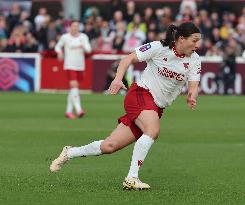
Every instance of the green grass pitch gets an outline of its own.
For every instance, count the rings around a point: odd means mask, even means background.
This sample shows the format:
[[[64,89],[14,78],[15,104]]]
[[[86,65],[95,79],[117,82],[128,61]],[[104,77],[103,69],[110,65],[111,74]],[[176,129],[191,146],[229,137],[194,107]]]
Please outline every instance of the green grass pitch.
[[[177,204],[201,204],[206,205],[223,204],[245,205],[245,97],[223,96],[199,96],[197,111],[192,111],[187,108],[184,96],[179,97],[173,106],[167,109],[161,121],[161,134],[148,155],[140,172],[140,179],[152,185],[150,191],[122,191],[122,182],[127,173],[130,164],[133,147],[132,145],[114,154],[95,157],[79,158],[72,160],[56,175],[49,172],[50,161],[59,154],[64,145],[78,146],[107,136],[117,123],[116,118],[123,114],[123,96],[107,96],[98,94],[82,95],[83,106],[86,110],[86,115],[83,119],[69,120],[63,117],[66,101],[66,94],[39,94],[5,93],[1,92],[0,97],[0,205],[15,204],[31,205],[40,204],[46,205],[53,204],[57,205],[80,204],[164,204],[168,205]]]

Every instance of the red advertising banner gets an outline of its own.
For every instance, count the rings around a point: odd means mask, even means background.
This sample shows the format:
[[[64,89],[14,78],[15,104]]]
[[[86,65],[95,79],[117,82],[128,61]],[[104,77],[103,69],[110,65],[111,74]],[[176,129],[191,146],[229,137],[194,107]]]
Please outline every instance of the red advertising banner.
[[[218,86],[215,80],[216,75],[218,74],[221,60],[220,59],[216,60],[209,60],[204,58],[202,62],[202,72],[200,86],[200,92],[204,94],[218,94],[223,92],[223,86]],[[93,58],[93,63],[92,90],[95,92],[102,92],[104,89],[106,78],[107,72],[110,68],[113,62],[123,57],[119,55],[94,55]],[[234,93],[238,95],[245,94],[245,60],[240,60],[237,64],[237,71],[235,83],[234,88]],[[132,80],[136,80],[139,76],[141,71],[146,67],[145,63],[137,63],[130,69],[129,74],[132,78]],[[183,91],[185,92],[186,90],[184,87]]]
[[[64,90],[65,90],[69,89],[68,80],[66,76],[66,74],[63,68],[63,62],[61,62],[54,58],[43,58],[41,62],[41,89]],[[86,68],[84,72],[83,80],[80,84],[80,88],[83,89],[91,89],[92,87],[92,66],[91,59],[86,59]]]

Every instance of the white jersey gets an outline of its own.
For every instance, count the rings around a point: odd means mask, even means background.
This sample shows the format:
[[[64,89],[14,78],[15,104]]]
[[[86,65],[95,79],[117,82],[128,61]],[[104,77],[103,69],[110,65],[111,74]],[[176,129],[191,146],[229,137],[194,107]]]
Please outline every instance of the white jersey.
[[[146,44],[135,49],[136,50],[136,54],[140,62],[146,61],[147,66],[141,75],[137,82],[138,85],[149,90],[153,97],[155,102],[158,107],[163,108],[168,106],[172,104],[172,103],[181,92],[183,87],[187,81],[200,81],[201,63],[199,55],[195,52],[189,57],[183,55],[179,55],[174,48],[169,50],[169,47],[163,47],[160,41],[153,41],[153,42]]]
[[[64,47],[64,69],[69,70],[74,70],[81,71],[85,70],[85,67],[84,52],[89,53],[91,52],[91,46],[89,42],[89,40],[86,34],[80,33],[79,34],[79,35],[75,37],[73,36],[69,33],[62,35],[59,41],[55,47],[55,51],[58,52],[62,52],[62,48]],[[81,46],[82,44],[83,48]]]

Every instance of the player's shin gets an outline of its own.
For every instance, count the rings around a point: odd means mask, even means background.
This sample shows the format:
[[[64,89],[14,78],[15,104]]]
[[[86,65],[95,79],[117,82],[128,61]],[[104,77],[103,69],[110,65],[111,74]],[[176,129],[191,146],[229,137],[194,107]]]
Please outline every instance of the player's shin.
[[[151,147],[154,142],[154,140],[150,137],[144,134],[136,141],[133,152],[131,164],[127,178],[138,178],[138,173],[141,166]]]
[[[99,140],[101,141],[95,141],[87,145],[86,145],[79,147],[73,147],[68,150],[67,154],[69,159],[76,157],[94,156],[97,156],[102,154],[100,146],[103,141],[104,140]]]

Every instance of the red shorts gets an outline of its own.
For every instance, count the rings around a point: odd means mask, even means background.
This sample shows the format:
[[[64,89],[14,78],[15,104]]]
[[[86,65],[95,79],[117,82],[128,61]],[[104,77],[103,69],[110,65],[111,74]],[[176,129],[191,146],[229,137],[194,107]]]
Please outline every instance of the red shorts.
[[[143,88],[134,83],[130,88],[124,99],[124,106],[126,113],[126,114],[118,119],[118,123],[122,123],[127,126],[129,126],[136,139],[138,139],[143,133],[139,127],[135,124],[135,120],[143,110],[153,110],[157,112],[160,120],[161,117],[163,112],[163,108],[159,108],[155,103],[153,98],[149,90]]]
[[[68,70],[65,70],[66,72],[67,77],[69,81],[75,80],[79,82],[81,82],[83,79],[83,71]]]

